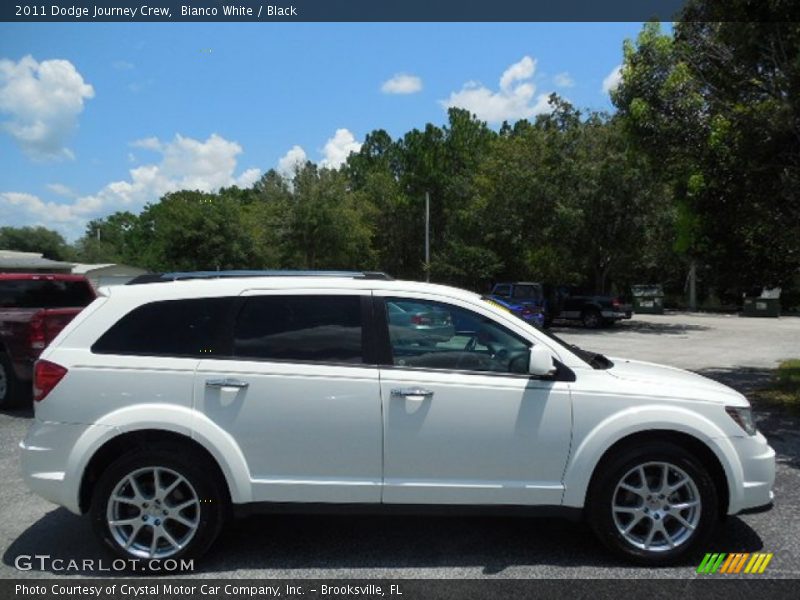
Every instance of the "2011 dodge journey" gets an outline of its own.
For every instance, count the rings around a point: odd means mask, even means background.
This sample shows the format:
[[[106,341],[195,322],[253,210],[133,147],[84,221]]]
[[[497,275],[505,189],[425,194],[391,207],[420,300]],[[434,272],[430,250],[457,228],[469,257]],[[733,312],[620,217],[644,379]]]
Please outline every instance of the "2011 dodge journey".
[[[509,511],[583,516],[608,548],[644,564],[665,564],[702,547],[721,517],[771,505],[776,455],[754,425],[748,401],[734,389],[679,369],[592,353],[560,341],[477,294],[445,286],[393,280],[378,273],[187,273],[165,281],[109,288],[59,334],[35,365],[35,420],[20,448],[24,478],[35,492],[77,514],[89,513],[95,530],[106,545],[123,558],[161,559],[199,556],[210,547],[233,508],[338,508],[397,509]]]

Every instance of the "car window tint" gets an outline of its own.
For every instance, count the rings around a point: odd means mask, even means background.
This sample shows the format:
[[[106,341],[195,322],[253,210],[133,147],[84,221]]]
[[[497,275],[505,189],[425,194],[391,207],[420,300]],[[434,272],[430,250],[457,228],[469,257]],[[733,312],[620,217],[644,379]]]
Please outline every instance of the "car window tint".
[[[95,296],[88,282],[84,281],[52,280],[46,279],[21,279],[17,280],[0,280],[0,307],[7,308],[60,308],[85,307],[93,301]]]
[[[94,353],[103,353],[172,356],[219,356],[220,350],[216,342],[218,331],[233,303],[233,298],[200,298],[148,303],[135,309],[126,315],[108,330],[91,348]]]
[[[397,366],[448,370],[511,373],[526,373],[529,344],[523,339],[491,319],[459,307],[435,302],[392,298],[386,300],[387,310],[387,322],[392,353],[393,364]]]
[[[343,363],[363,363],[362,341],[361,303],[359,296],[296,296],[277,295],[271,296],[248,297],[237,319],[234,332],[234,355],[245,358]]]

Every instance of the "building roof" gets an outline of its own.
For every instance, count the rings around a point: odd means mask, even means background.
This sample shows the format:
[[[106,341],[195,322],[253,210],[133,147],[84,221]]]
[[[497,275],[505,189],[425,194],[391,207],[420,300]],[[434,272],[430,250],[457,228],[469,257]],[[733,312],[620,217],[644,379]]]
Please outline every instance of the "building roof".
[[[0,271],[7,270],[52,270],[69,271],[72,267],[72,263],[52,260],[44,258],[41,253],[25,252],[6,250],[0,250]]]

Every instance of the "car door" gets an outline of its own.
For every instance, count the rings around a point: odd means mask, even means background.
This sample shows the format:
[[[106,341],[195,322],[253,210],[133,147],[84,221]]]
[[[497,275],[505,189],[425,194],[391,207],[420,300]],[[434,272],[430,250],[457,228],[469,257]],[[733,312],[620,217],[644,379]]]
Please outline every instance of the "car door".
[[[382,470],[382,425],[377,366],[365,364],[363,313],[369,310],[370,297],[357,294],[318,290],[309,292],[248,292],[241,297],[232,319],[229,357],[201,360],[196,374],[195,395],[197,409],[235,439],[249,467],[254,500],[280,502],[379,502]]]
[[[385,349],[381,369],[381,394],[384,416],[384,503],[560,505],[563,489],[562,478],[571,442],[571,404],[568,377],[537,379],[527,375],[527,359],[531,341],[498,321],[489,310],[452,300],[392,295],[375,290],[376,322]],[[427,305],[430,311],[448,312],[454,327],[451,339],[419,340],[385,318],[388,301],[402,308],[408,303]]]

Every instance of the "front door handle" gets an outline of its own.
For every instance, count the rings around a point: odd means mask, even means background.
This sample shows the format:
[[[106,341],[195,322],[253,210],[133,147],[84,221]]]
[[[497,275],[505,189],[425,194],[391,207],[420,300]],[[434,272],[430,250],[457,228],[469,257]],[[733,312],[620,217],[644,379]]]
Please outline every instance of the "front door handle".
[[[421,401],[433,397],[434,393],[433,391],[422,388],[406,388],[402,389],[391,389],[391,398],[404,398],[402,399]]]
[[[210,379],[205,382],[206,387],[217,388],[236,388],[243,389],[248,387],[250,383],[241,380],[230,378],[220,378],[218,379]]]

